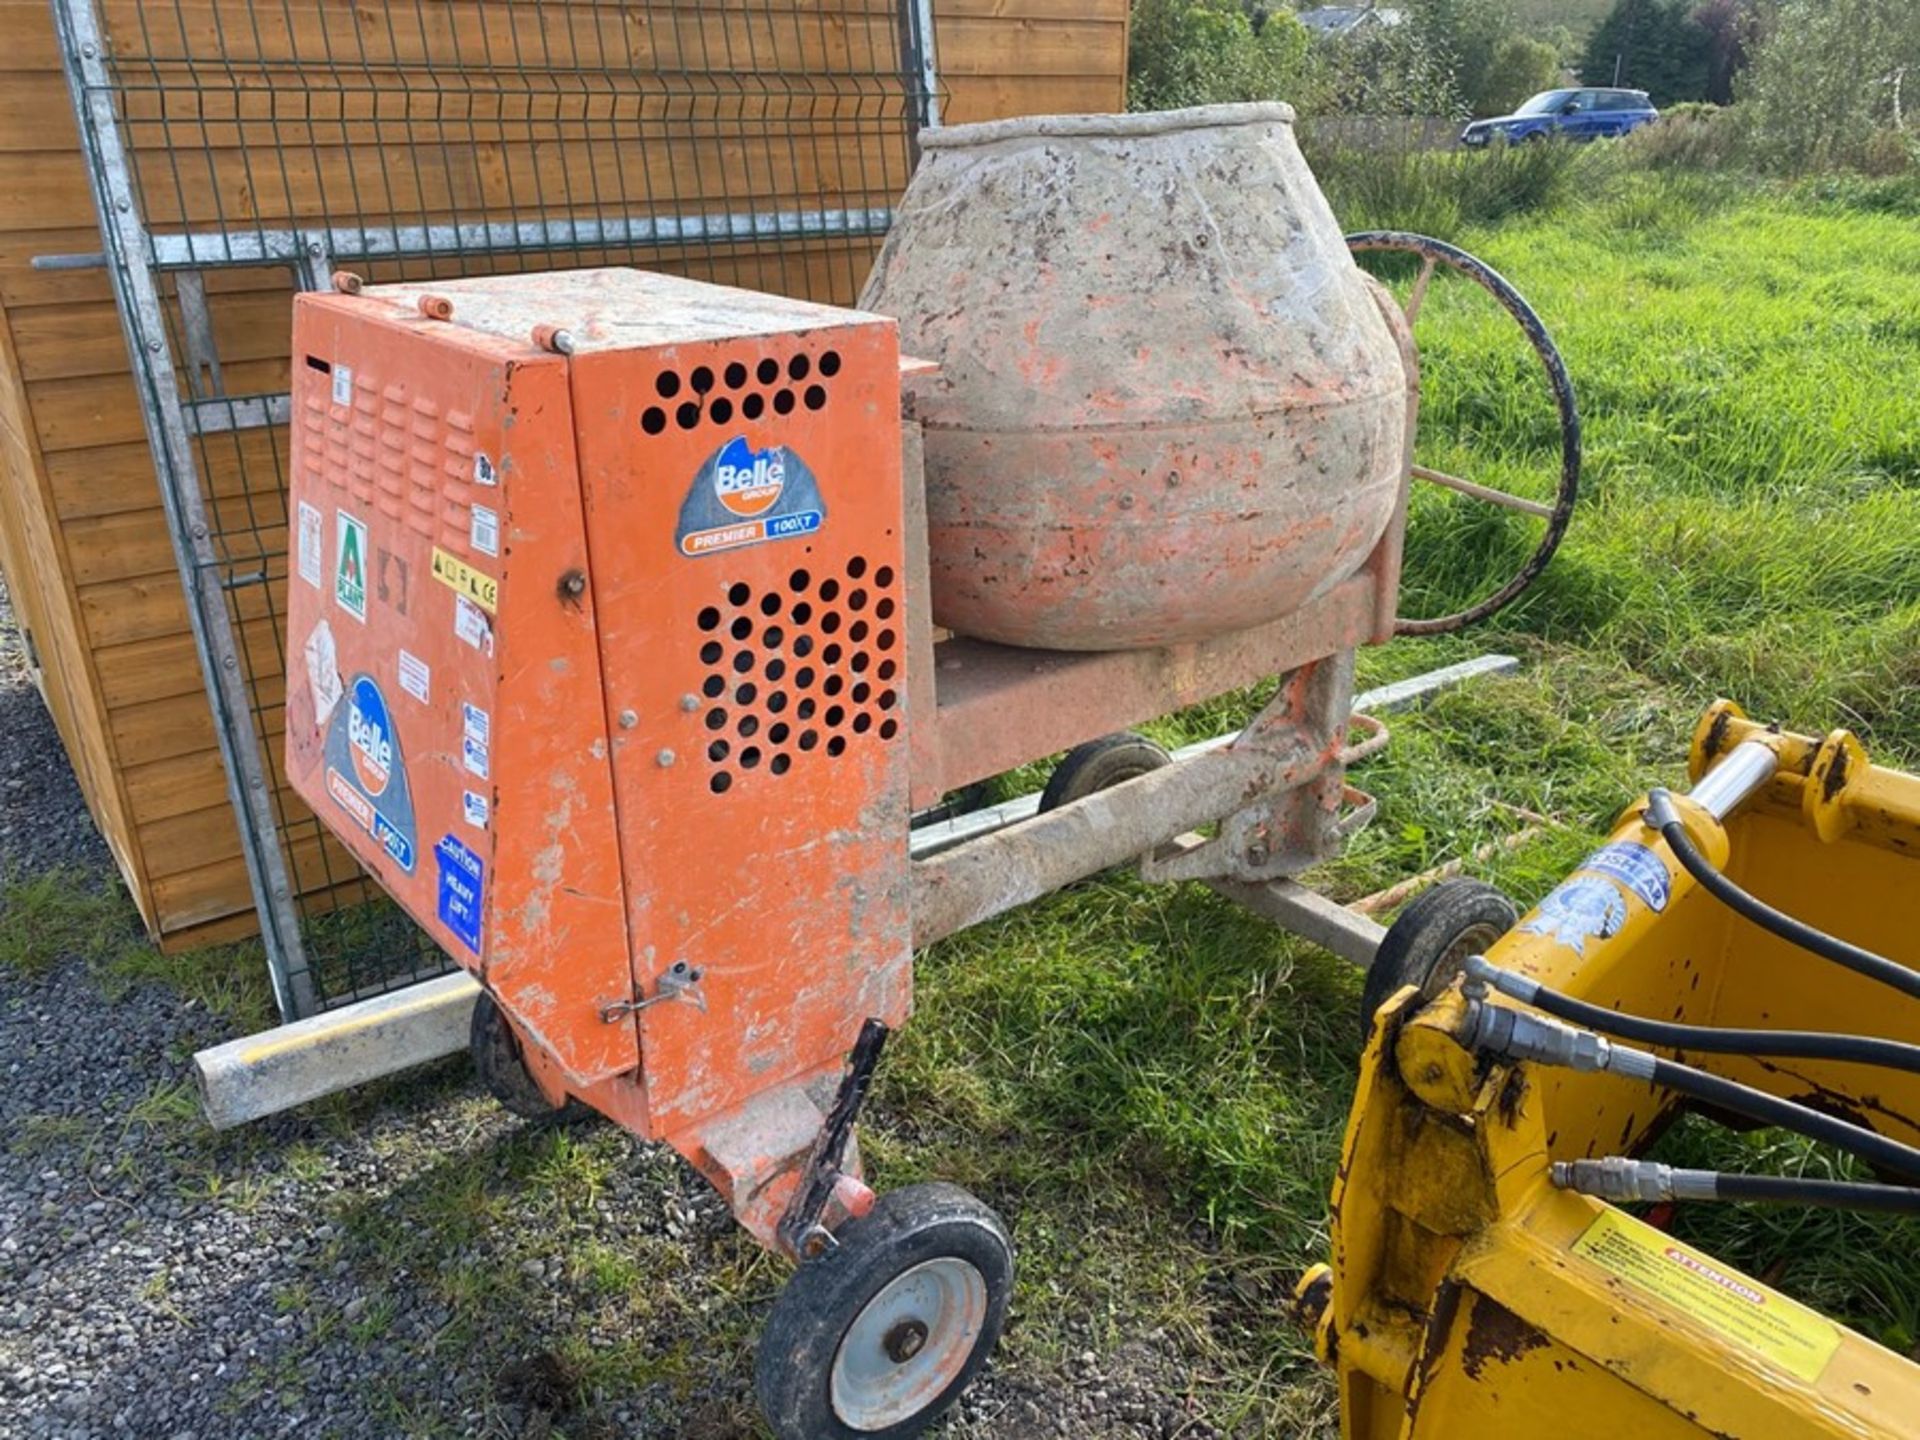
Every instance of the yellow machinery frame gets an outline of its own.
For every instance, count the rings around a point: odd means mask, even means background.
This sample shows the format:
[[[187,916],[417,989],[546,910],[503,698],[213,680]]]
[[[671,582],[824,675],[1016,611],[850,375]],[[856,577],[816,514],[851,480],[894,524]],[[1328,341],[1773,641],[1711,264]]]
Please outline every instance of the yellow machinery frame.
[[[1333,1196],[1333,1257],[1302,1280],[1300,1299],[1321,1359],[1339,1372],[1344,1435],[1354,1440],[1441,1436],[1852,1437],[1920,1434],[1920,1367],[1602,1201],[1555,1185],[1554,1162],[1629,1154],[1651,1142],[1683,1103],[1672,1092],[1620,1075],[1485,1060],[1470,1044],[1472,1000],[1458,979],[1431,1001],[1409,985],[1380,1010],[1366,1051]],[[1645,801],[1625,813],[1609,843],[1486,954],[1489,962],[1592,1004],[1686,1024],[1847,1032],[1920,1042],[1920,1004],[1889,1004],[1887,991],[1747,922],[1698,885],[1645,817]],[[1692,796],[1676,801],[1690,840],[1736,883],[1798,919],[1920,969],[1920,928],[1899,896],[1920,850],[1920,779],[1870,765],[1857,739],[1841,731],[1820,742],[1758,726],[1724,701],[1703,717],[1691,754]],[[1920,1076],[1840,1062],[1687,1055],[1687,1063],[1912,1144],[1920,1135]]]

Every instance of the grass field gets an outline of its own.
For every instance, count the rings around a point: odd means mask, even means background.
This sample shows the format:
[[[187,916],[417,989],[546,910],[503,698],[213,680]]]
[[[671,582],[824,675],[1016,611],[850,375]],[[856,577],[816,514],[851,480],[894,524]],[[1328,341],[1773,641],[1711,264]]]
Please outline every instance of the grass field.
[[[1523,674],[1456,693],[1394,723],[1394,745],[1356,777],[1382,801],[1378,821],[1313,880],[1342,899],[1366,894],[1517,831],[1530,811],[1554,822],[1537,838],[1469,869],[1531,903],[1648,783],[1678,781],[1694,716],[1718,694],[1805,731],[1852,725],[1884,759],[1920,764],[1920,227],[1877,196],[1757,195],[1748,188],[1595,169],[1557,183],[1560,203],[1491,226],[1424,195],[1331,175],[1348,226],[1437,222],[1524,288],[1563,345],[1587,417],[1587,474],[1572,535],[1540,586],[1494,623],[1460,639],[1397,643],[1362,656],[1362,681],[1379,682],[1494,649],[1523,656]],[[1326,1250],[1325,1201],[1358,1056],[1358,975],[1197,888],[1152,889],[1117,875],[1084,885],[939,945],[921,960],[917,1019],[890,1048],[863,1143],[882,1186],[936,1176],[967,1184],[1003,1211],[1018,1238],[1022,1263],[1006,1363],[1041,1373],[1092,1338],[1104,1354],[1151,1330],[1173,1335],[1207,1417],[1233,1435],[1332,1434],[1331,1388],[1284,1317],[1292,1277]],[[1440,286],[1423,317],[1423,460],[1507,488],[1543,495],[1554,465],[1552,417],[1514,329],[1470,293]],[[1910,1353],[1920,1341],[1920,1281],[1909,1264],[1920,1230],[1856,1218],[1719,1211],[1690,1221],[1709,1247]],[[1408,605],[1430,614],[1487,590],[1527,551],[1527,523],[1422,490],[1410,540]],[[157,971],[45,886],[8,897],[7,914],[89,953],[117,984]],[[378,1216],[384,1258],[432,1275],[437,1211],[502,1183],[448,1161],[417,1214]],[[522,1177],[564,1194],[613,1163],[623,1139],[604,1127],[565,1142],[526,1142],[547,1169]],[[745,1339],[774,1275],[744,1241],[715,1284],[741,1287],[702,1342],[710,1353]],[[1757,1169],[1807,1161],[1802,1146],[1687,1127],[1671,1141],[1691,1157]],[[598,1382],[617,1390],[693,1360],[588,1343]],[[183,972],[209,1006],[240,1024],[259,1015],[259,995],[208,960]],[[450,1258],[435,1280],[475,1333],[486,1333],[487,1302]],[[1246,706],[1223,703],[1151,727],[1169,744],[1225,728]],[[617,1333],[647,1287],[613,1284],[594,1324]]]

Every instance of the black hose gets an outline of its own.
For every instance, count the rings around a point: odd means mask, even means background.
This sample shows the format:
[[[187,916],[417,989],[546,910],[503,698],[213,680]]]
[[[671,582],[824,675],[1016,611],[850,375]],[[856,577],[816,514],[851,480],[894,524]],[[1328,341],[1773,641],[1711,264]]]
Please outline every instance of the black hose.
[[[1682,867],[1707,891],[1748,921],[1808,951],[1915,998],[1920,998],[1920,972],[1822,932],[1772,907],[1738,886],[1714,867],[1692,841],[1665,790],[1650,791],[1647,819],[1656,825]]]
[[[1899,1214],[1920,1214],[1920,1188],[1857,1182],[1832,1181],[1782,1176],[1751,1175],[1717,1172],[1712,1175],[1718,1200],[1797,1205]]]
[[[1730,1053],[1750,1056],[1840,1061],[1920,1073],[1920,1046],[1876,1037],[1818,1032],[1723,1028],[1662,1021],[1614,1011],[1538,985],[1522,998],[1544,1012],[1587,1028],[1647,1044],[1706,1053]]]
[[[1889,1139],[1869,1129],[1842,1121],[1813,1109],[1675,1061],[1648,1056],[1652,1065],[1651,1084],[1844,1150],[1883,1168],[1920,1181],[1920,1149]]]

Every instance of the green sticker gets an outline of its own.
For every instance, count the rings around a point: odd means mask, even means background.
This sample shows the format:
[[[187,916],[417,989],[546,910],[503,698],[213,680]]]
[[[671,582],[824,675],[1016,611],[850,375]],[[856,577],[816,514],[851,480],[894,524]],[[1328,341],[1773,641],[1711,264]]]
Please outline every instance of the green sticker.
[[[366,524],[340,509],[336,513],[337,519],[334,585],[336,599],[341,608],[363,623],[366,617]]]

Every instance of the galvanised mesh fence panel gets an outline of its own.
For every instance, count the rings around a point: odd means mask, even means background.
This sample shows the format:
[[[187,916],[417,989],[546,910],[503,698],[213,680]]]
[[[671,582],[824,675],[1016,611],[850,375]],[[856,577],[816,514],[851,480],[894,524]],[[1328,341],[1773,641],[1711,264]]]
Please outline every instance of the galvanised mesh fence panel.
[[[843,304],[852,302],[915,159],[914,135],[936,115],[926,0],[654,0],[650,3],[423,0],[347,5],[334,0],[53,0],[114,283],[227,772],[243,850],[283,1011],[291,1017],[440,973],[447,962],[361,872],[287,787],[280,772],[288,544],[286,431],[291,295],[349,269],[371,282],[622,263]],[[414,576],[374,573],[374,586],[407,586]]]

